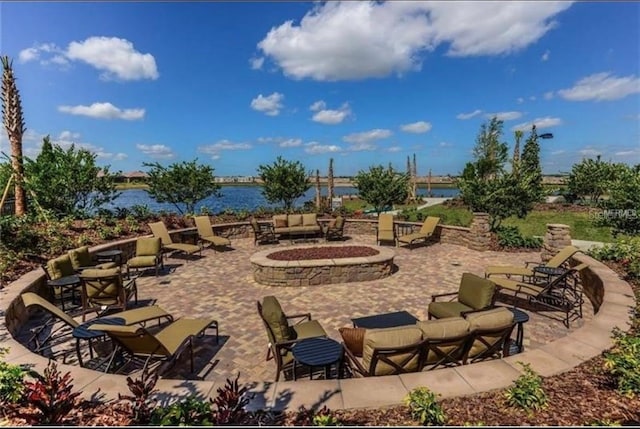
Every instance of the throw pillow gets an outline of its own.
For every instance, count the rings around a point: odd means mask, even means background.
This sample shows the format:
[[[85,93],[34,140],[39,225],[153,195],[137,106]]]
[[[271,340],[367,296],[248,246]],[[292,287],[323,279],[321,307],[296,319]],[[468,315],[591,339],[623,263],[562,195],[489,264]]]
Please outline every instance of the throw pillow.
[[[285,219],[275,219],[275,226],[276,228],[280,228],[287,227],[287,220]]]
[[[328,227],[328,228],[333,229],[331,228],[335,228],[337,220],[338,219],[333,219],[329,222]]]
[[[341,335],[345,345],[354,355],[358,357],[362,357],[363,353],[364,340],[365,328],[355,328],[343,327],[338,329]]]

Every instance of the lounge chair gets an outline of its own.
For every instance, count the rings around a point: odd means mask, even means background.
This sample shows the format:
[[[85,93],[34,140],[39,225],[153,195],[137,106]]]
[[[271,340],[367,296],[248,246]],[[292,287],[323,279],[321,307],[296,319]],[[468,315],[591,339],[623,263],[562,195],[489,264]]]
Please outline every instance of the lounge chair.
[[[230,246],[232,244],[228,238],[215,235],[211,224],[209,216],[195,216],[194,219],[196,224],[198,235],[200,240],[208,242],[215,248],[218,247]]]
[[[90,268],[99,269],[106,269],[118,267],[115,262],[109,262],[99,263],[93,259],[89,251],[88,246],[83,246],[78,248],[68,251],[69,256],[73,267],[76,272],[80,272],[84,269]]]
[[[144,372],[152,359],[157,359],[170,364],[175,363],[184,350],[188,348],[190,352],[190,371],[194,373],[193,339],[204,334],[205,329],[212,328],[216,329],[216,343],[218,343],[218,322],[213,319],[194,319],[180,318],[163,327],[158,333],[151,333],[145,327],[135,326],[120,326],[108,324],[93,324],[88,329],[104,332],[111,338],[119,349],[127,353],[130,359],[139,358],[144,358]],[[114,358],[117,353],[113,353],[112,358],[106,366],[105,372],[109,371]],[[159,375],[167,368],[159,368]]]
[[[277,239],[274,228],[272,224],[259,224],[255,218],[250,218],[250,224],[252,228],[254,236],[254,246],[259,242],[273,242],[277,241]]]
[[[161,242],[160,238],[141,237],[136,240],[136,252],[134,257],[130,258],[127,262],[127,277],[130,278],[130,269],[133,268],[138,272],[140,268],[155,268],[155,275],[157,278],[159,270],[163,265],[161,250]]]
[[[530,304],[539,305],[545,308],[555,311],[563,312],[565,315],[562,321],[568,329],[572,318],[582,318],[582,306],[584,302],[582,295],[582,290],[579,284],[579,273],[589,266],[583,263],[568,269],[561,275],[549,280],[545,283],[528,283],[515,281],[507,278],[496,278],[492,279],[498,289],[497,299],[501,299],[501,295],[510,295],[516,298],[524,299]]]
[[[162,221],[151,223],[148,224],[154,236],[161,239],[161,242],[163,250],[172,251],[178,251],[183,252],[190,255],[198,252],[201,256],[201,246],[185,243],[174,243],[172,240],[166,227]]]
[[[277,365],[277,369],[275,381],[279,381],[280,373],[288,369],[293,369],[293,365],[294,361],[291,349],[298,341],[302,339],[327,336],[326,332],[317,320],[312,320],[309,313],[290,315],[285,315],[276,297],[274,296],[265,296],[262,303],[257,300],[257,305],[258,313],[266,329],[269,343],[269,349],[267,353],[267,360],[274,359]],[[299,319],[296,323],[291,326],[288,322],[293,319]]]
[[[69,337],[74,329],[81,325],[76,320],[42,297],[31,291],[20,294],[26,308],[36,306],[47,312],[50,316],[49,320],[42,325],[32,330],[32,336],[28,341],[34,345],[33,352],[40,353],[63,341],[57,341]],[[161,319],[173,320],[172,316],[160,307],[153,305],[134,309],[112,314],[108,317],[116,317],[123,320],[124,325],[131,325],[144,323],[153,320],[161,321]],[[76,338],[76,349],[78,354],[80,354],[80,342],[81,338]],[[44,338],[40,338],[44,332],[46,334]],[[89,345],[91,348],[91,340],[89,339]]]
[[[135,299],[135,303],[138,303],[136,282],[135,278],[123,281],[122,275],[119,268],[111,269],[89,269],[83,270],[80,276],[82,288],[82,320],[85,321],[87,312],[95,311],[98,314],[115,309],[126,310],[128,300],[132,295]]]
[[[382,241],[393,241],[395,246],[397,246],[397,237],[396,230],[394,222],[393,215],[389,214],[381,213],[378,218],[378,223],[376,231],[376,241],[379,246]]]
[[[482,278],[472,273],[463,273],[458,292],[439,294],[432,295],[432,301],[428,307],[428,319],[434,318],[438,319],[450,317],[464,316],[468,313],[483,310],[490,308],[494,305],[495,297],[495,285],[492,280]],[[437,302],[437,300],[446,297],[450,297],[450,301]]]
[[[379,329],[367,329],[364,335],[363,354],[360,360],[348,347],[344,347],[347,363],[353,375],[363,377],[401,374],[421,371],[424,363],[425,351],[425,343],[422,339],[422,331],[416,325]]]
[[[344,227],[345,222],[344,217],[339,215],[327,225],[327,228],[325,232],[325,241],[335,240],[339,240],[343,239]]]
[[[420,230],[416,232],[404,235],[398,237],[398,242],[408,244],[412,247],[414,242],[422,240],[426,243],[435,231],[436,227],[440,221],[440,217],[436,217],[429,216],[425,220]]]
[[[537,266],[544,266],[553,268],[557,268],[563,266],[576,253],[581,250],[571,245],[564,248],[553,257],[545,264],[540,262],[525,262],[525,266],[488,266],[485,270],[485,277],[489,278],[494,275],[503,275],[510,277],[513,275],[518,276],[522,276],[523,281],[526,277],[533,278],[534,276],[545,277],[545,276],[535,273],[533,268]]]

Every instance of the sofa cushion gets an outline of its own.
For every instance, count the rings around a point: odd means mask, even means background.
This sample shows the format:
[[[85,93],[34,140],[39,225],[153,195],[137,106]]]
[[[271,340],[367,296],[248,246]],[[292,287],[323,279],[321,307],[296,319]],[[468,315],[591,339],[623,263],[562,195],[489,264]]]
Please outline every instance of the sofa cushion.
[[[160,253],[161,249],[161,242],[160,238],[152,237],[154,238],[138,238],[136,242],[136,256],[154,256]]]
[[[288,226],[287,221],[287,215],[274,215],[273,217],[274,227],[277,228],[284,228]]]
[[[483,278],[471,273],[463,273],[458,294],[458,301],[476,310],[488,307],[492,304],[495,289],[495,285],[491,280]]]
[[[317,225],[317,214],[315,213],[311,213],[309,214],[303,214],[302,217],[302,225],[305,226],[313,226]]]
[[[466,315],[466,319],[469,323],[471,331],[479,329],[495,329],[505,327],[510,325],[513,323],[514,315],[510,310],[504,307],[501,307],[493,309],[469,314]]]
[[[67,276],[75,274],[75,270],[74,269],[70,258],[68,254],[67,255],[63,255],[51,260],[47,264],[47,269],[52,279],[56,279]]]
[[[157,260],[157,256],[137,256],[128,260],[127,264],[129,267],[136,268],[155,267]]]
[[[344,342],[346,348],[353,353],[352,354],[358,357],[362,357],[363,353],[364,337],[366,330],[365,328],[359,328],[343,327],[339,328],[339,332]]]
[[[461,312],[466,311],[472,311],[472,308],[461,303],[456,301],[446,302],[439,302],[431,302],[428,306],[428,313],[432,315],[438,319],[454,317],[460,316]]]
[[[448,318],[434,320],[420,321],[416,323],[417,327],[421,329],[424,339],[441,339],[452,338],[468,334],[470,326],[469,322],[464,317],[452,317]]]
[[[371,362],[375,348],[383,348],[407,346],[421,342],[422,338],[422,331],[416,326],[403,326],[383,329],[367,329],[364,336],[363,355],[363,366],[369,371]],[[393,374],[396,370],[391,366],[378,360],[375,370],[374,375],[386,375]],[[418,370],[419,360],[418,354],[403,367],[409,372]],[[392,356],[390,360],[398,364],[407,358],[407,354]]]
[[[105,269],[96,269],[92,268],[83,270],[80,274],[80,277],[85,278],[99,278],[115,276],[120,275],[120,267]]]
[[[89,252],[88,246],[83,246],[76,249],[71,250],[68,252],[72,265],[74,269],[78,269],[81,267],[91,266],[93,264],[91,256]]]
[[[303,224],[303,218],[301,214],[291,214],[287,216],[287,222],[289,227],[300,226],[304,225]]]
[[[263,299],[262,308],[262,315],[272,331],[276,342],[286,341],[292,339],[293,336],[285,315],[277,299],[273,296],[267,296]]]

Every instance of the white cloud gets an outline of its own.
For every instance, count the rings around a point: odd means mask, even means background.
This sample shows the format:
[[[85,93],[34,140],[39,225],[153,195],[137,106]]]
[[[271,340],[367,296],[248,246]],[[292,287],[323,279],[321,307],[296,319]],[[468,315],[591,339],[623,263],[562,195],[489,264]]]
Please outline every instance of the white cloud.
[[[348,103],[343,104],[339,110],[325,109],[326,105],[323,101],[319,101],[314,103],[310,108],[310,110],[317,112],[312,116],[312,120],[315,122],[332,125],[338,124],[344,121],[351,113]]]
[[[39,58],[39,51],[37,48],[31,47],[33,48],[27,48],[19,52],[19,54],[18,59],[20,63],[24,63],[35,60]]]
[[[579,153],[584,156],[588,156],[590,157],[599,155],[602,153],[601,151],[590,148],[584,148],[586,149],[579,150]]]
[[[138,108],[134,109],[121,109],[108,102],[99,102],[91,104],[90,106],[79,105],[77,106],[58,106],[58,111],[74,115],[78,115],[101,119],[112,119],[135,120],[142,119],[145,114],[145,109]]]
[[[534,101],[536,100],[536,96],[530,96],[529,99],[530,101]]]
[[[635,150],[631,150],[619,151],[614,153],[615,156],[624,157],[632,156],[636,155],[640,153],[640,150],[636,149]]]
[[[391,152],[393,153],[398,152],[402,150],[402,147],[398,146],[393,146],[386,149],[387,152]]]
[[[424,53],[433,51],[438,45],[448,44],[448,56],[500,55],[515,52],[535,42],[555,26],[554,16],[571,6],[571,2],[439,2],[332,2],[318,3],[303,17],[298,26],[291,20],[271,29],[257,46],[261,53],[275,62],[286,75],[294,79],[309,78],[322,81],[351,80],[386,76],[420,70]]]
[[[572,101],[584,101],[591,100],[600,101],[620,99],[632,94],[640,93],[640,79],[634,75],[623,77],[612,76],[610,72],[603,72],[590,75],[580,80],[571,88],[559,90],[558,93],[562,98]]]
[[[553,99],[554,95],[553,91],[547,91],[549,92],[545,92],[543,96],[545,100],[549,100]]]
[[[377,146],[369,142],[357,142],[359,143],[354,143],[350,144],[348,150],[351,151],[372,151],[377,149]]]
[[[523,97],[518,97],[520,98],[516,98],[518,99],[516,100],[518,104],[521,104],[525,102],[523,101],[525,101]]]
[[[392,131],[385,129],[374,129],[369,131],[357,133],[353,133],[343,137],[343,141],[354,144],[365,143],[375,140],[383,139],[388,137],[392,135]]]
[[[256,58],[251,58],[250,60],[251,68],[254,70],[258,70],[262,68],[264,61],[264,57],[258,57]]]
[[[461,113],[457,115],[456,116],[457,119],[464,120],[470,119],[481,114],[482,112],[482,110],[477,109],[472,112],[468,113]]]
[[[401,130],[405,132],[418,134],[427,132],[431,130],[432,126],[431,122],[419,121],[417,122],[401,125]]]
[[[287,139],[282,141],[279,143],[279,147],[297,147],[302,145],[302,140],[298,138],[295,139],[291,138],[292,139]]]
[[[557,151],[552,151],[551,154],[552,155],[554,156],[563,154],[567,151],[563,150],[555,150]]]
[[[305,152],[312,155],[328,153],[333,153],[340,152],[343,150],[339,146],[333,145],[322,145],[317,142],[310,142],[305,145]]]
[[[124,80],[157,79],[159,75],[154,56],[148,53],[143,54],[135,50],[133,43],[125,39],[114,37],[98,37],[94,36],[80,42],[74,41],[69,44],[66,51],[66,57],[71,60],[82,61],[102,71],[101,78],[106,79],[118,78]]]
[[[261,93],[255,98],[251,101],[251,108],[257,111],[262,112],[269,116],[277,116],[280,112],[283,107],[282,100],[284,99],[284,95],[277,92],[275,92],[270,95],[265,97]]]
[[[444,142],[444,141],[439,143],[439,147],[452,147],[453,145],[452,143]]]
[[[550,50],[546,50],[541,57],[541,61],[545,62],[549,60],[550,54]]]
[[[529,131],[534,124],[537,129],[550,128],[548,127],[559,126],[564,122],[559,118],[547,117],[542,118],[537,118],[532,121],[527,122],[516,125],[510,129],[513,131],[518,131],[516,130],[525,131]]]
[[[155,159],[166,159],[173,158],[175,155],[172,150],[172,149],[165,145],[159,144],[150,145],[142,144],[136,144],[136,148],[149,157]]]
[[[221,158],[221,152],[226,151],[248,150],[252,148],[252,145],[247,143],[235,143],[226,139],[223,139],[213,144],[200,146],[197,149],[198,152],[210,155],[213,160]]]
[[[486,113],[485,116],[487,118],[491,118],[495,117],[499,120],[505,121],[514,120],[520,118],[522,115],[522,113],[517,111],[505,111],[507,112]]]

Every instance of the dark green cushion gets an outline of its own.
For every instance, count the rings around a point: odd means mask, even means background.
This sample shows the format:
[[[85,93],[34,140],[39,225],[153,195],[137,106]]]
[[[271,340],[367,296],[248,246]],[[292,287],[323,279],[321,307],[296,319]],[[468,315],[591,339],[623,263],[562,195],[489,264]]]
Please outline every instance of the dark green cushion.
[[[47,266],[48,272],[52,279],[57,279],[63,277],[69,276],[75,274],[75,271],[70,258],[68,254],[57,257],[52,260],[48,261]]]
[[[157,256],[137,256],[128,260],[127,265],[134,268],[153,267],[156,265],[157,260]]]
[[[140,257],[143,256],[154,256],[160,254],[161,244],[161,239],[154,237],[152,238],[138,238],[136,242],[136,256]]]
[[[433,302],[428,305],[428,313],[439,319],[452,317],[456,317],[460,316],[462,311],[470,311],[474,309],[461,303],[456,301],[452,301],[450,302]]]
[[[463,273],[458,294],[458,301],[463,304],[475,310],[483,309],[491,305],[495,291],[495,284],[490,280],[483,278],[471,273]]]
[[[80,267],[84,267],[93,265],[92,259],[87,246],[83,246],[76,249],[71,250],[68,252],[72,265],[74,269],[79,269]]]
[[[273,296],[268,296],[263,299],[262,308],[262,313],[263,317],[271,329],[275,338],[275,342],[279,342],[294,339],[292,331],[289,326],[285,315],[277,299]]]

